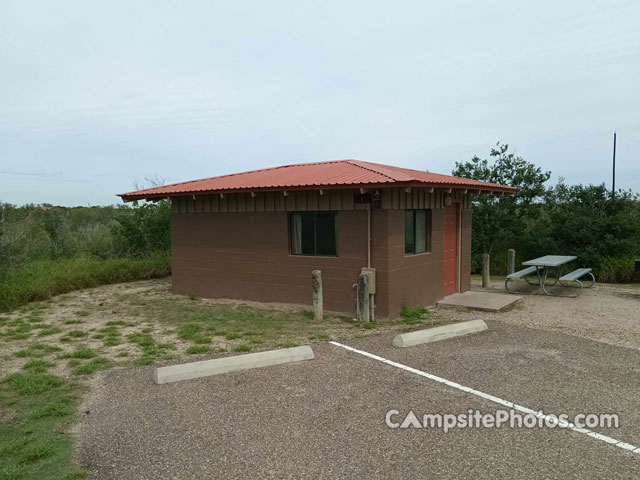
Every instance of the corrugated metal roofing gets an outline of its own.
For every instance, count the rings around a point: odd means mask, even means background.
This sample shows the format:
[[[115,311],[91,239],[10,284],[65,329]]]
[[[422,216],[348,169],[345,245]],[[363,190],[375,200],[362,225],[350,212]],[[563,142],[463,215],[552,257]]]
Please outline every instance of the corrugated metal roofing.
[[[355,160],[332,161],[282,166],[179,183],[120,194],[124,201],[169,197],[187,194],[224,193],[249,191],[292,190],[325,188],[364,187],[404,186],[427,186],[469,188],[490,192],[504,192],[508,194],[514,193],[516,188],[451,176]]]

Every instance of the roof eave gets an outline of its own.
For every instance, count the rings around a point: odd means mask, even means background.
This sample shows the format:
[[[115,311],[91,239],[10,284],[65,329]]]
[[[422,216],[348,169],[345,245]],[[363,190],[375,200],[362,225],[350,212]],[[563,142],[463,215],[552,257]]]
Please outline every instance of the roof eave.
[[[408,181],[406,182],[392,182],[361,184],[336,184],[328,185],[268,187],[233,189],[203,190],[150,193],[140,193],[134,192],[118,194],[125,203],[140,200],[153,200],[157,201],[165,198],[202,195],[207,195],[260,192],[292,191],[354,189],[391,188],[395,187],[402,188],[412,187],[419,188],[430,188],[460,190],[466,190],[468,194],[497,193],[510,196],[515,195],[516,187],[496,185],[469,185],[449,183],[439,183]]]

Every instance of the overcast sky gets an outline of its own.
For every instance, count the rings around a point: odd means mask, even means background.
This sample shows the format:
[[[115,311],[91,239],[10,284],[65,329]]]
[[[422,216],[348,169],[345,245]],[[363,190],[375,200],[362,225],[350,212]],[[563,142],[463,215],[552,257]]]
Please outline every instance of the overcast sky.
[[[120,201],[114,194],[132,190],[134,182],[154,173],[170,183],[283,164],[352,158],[449,174],[455,162],[486,155],[497,140],[510,144],[518,154],[573,183],[611,183],[612,130],[618,130],[618,186],[640,191],[640,2],[619,0],[595,2],[591,1],[307,1],[54,1],[0,1],[0,200],[13,203],[46,202],[63,205],[112,204]]]

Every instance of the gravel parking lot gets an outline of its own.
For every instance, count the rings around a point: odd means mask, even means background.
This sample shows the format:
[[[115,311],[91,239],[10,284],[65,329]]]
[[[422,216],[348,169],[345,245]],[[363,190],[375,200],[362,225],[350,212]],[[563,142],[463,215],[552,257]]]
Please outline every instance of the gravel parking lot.
[[[583,478],[636,478],[640,467],[640,456],[571,431],[552,429],[460,429],[445,433],[436,429],[389,429],[383,420],[388,409],[418,413],[466,413],[469,409],[495,413],[496,404],[326,343],[314,344],[315,360],[159,386],[151,382],[152,367],[108,371],[97,377],[85,404],[86,413],[80,427],[79,459],[95,479],[222,478]],[[640,396],[640,352],[564,334],[489,321],[489,332],[406,349],[392,348],[390,334],[351,340],[347,344],[546,413],[618,413],[621,428],[597,431],[626,442],[640,445],[640,418],[637,401]]]
[[[447,321],[460,321],[476,319],[498,320],[502,322],[520,326],[530,327],[559,332],[608,343],[614,345],[640,349],[640,284],[621,285],[597,284],[595,288],[586,290],[577,298],[555,297],[536,294],[538,287],[531,287],[521,282],[521,286],[516,286],[529,294],[524,294],[521,302],[514,307],[498,313],[475,311],[461,309],[439,308],[431,309]],[[472,277],[472,290],[505,294],[504,278],[492,277],[492,287],[488,290],[481,288],[481,278]]]

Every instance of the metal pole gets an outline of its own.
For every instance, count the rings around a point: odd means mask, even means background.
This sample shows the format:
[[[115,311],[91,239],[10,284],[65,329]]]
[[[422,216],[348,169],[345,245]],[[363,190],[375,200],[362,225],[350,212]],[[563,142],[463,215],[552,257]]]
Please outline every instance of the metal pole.
[[[613,166],[612,187],[612,194],[615,195],[615,186],[616,166],[616,132],[614,131],[613,152]]]

